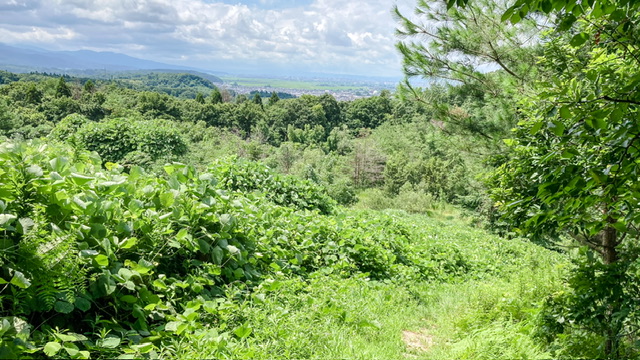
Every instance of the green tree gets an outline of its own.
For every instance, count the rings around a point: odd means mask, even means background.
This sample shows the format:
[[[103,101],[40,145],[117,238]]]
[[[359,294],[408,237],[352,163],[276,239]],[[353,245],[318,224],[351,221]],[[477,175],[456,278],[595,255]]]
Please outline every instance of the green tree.
[[[184,154],[187,150],[185,141],[182,136],[171,122],[166,120],[136,121],[129,119],[114,119],[103,122],[87,122],[80,117],[67,117],[56,130],[52,136],[60,136],[66,133],[76,133],[69,139],[81,147],[91,151],[96,151],[101,157],[104,162],[144,165],[148,165],[151,161],[164,156],[176,156]]]
[[[95,121],[99,120],[103,118],[109,114],[110,110],[105,108],[104,105],[107,99],[105,93],[101,92],[94,92],[92,93],[85,93],[82,97],[80,104],[80,113],[86,116],[90,119]]]
[[[235,106],[232,116],[233,116],[233,125],[237,128],[241,130],[245,138],[250,137],[252,128],[263,120],[265,115],[261,107],[252,102],[248,101],[245,101],[240,104]]]
[[[7,135],[11,130],[15,128],[15,119],[14,115],[10,110],[10,108],[4,98],[0,98],[0,133],[3,135]]]
[[[46,116],[47,120],[51,121],[55,123],[59,121],[68,115],[75,113],[79,113],[81,111],[79,102],[70,97],[63,96],[65,97],[49,98],[38,106],[38,110]]]
[[[282,100],[267,108],[266,114],[270,127],[278,132],[273,134],[274,140],[282,141],[287,139],[287,130],[291,124],[292,128],[300,129],[304,129],[306,125],[313,126],[327,124],[326,114],[322,105],[316,101],[316,97],[307,95],[297,99],[290,99]]]
[[[340,106],[336,100],[331,94],[326,93],[320,96],[302,95],[300,99],[310,107],[315,115],[315,119],[314,122],[323,126],[326,130],[327,137],[331,129],[340,125],[343,121],[343,115]]]
[[[61,76],[58,81],[55,88],[55,93],[56,97],[60,98],[61,97],[71,97],[72,93],[70,88],[63,77]]]
[[[373,96],[373,97],[357,99],[349,103],[345,112],[345,120],[347,124],[351,129],[368,128],[376,128],[386,121],[391,114],[392,110],[391,100],[388,95],[382,94],[379,96]]]
[[[242,94],[238,94],[235,98],[235,103],[237,104],[241,104],[248,101],[249,100],[247,96],[248,95]]]
[[[260,106],[261,108],[263,105],[263,103],[262,98],[259,93],[256,92],[253,97],[252,99],[253,103],[254,103]]]
[[[43,96],[42,92],[38,89],[35,83],[30,83],[27,89],[25,96],[25,101],[30,104],[36,105],[41,103]]]
[[[76,114],[72,114],[67,116],[57,123],[54,128],[47,137],[62,141],[71,140],[69,141],[73,142],[72,138],[79,128],[88,123],[90,121],[84,116]]]
[[[162,118],[172,119],[171,120],[180,118],[180,109],[177,107],[175,98],[169,96],[169,95],[145,91],[138,94],[138,102],[136,108],[149,119]]]
[[[468,90],[502,101],[514,116],[510,120],[520,119],[511,139],[506,140],[511,152],[492,180],[493,196],[504,220],[523,234],[540,239],[557,239],[561,236],[569,236],[590,249],[583,253],[601,255],[580,260],[569,278],[570,292],[551,301],[563,310],[554,313],[564,321],[553,324],[560,331],[591,331],[602,339],[601,351],[595,355],[587,349],[585,354],[607,358],[628,358],[637,356],[638,304],[633,298],[638,292],[638,252],[640,191],[638,179],[640,129],[637,124],[640,81],[639,2],[630,0],[512,0],[505,3],[482,0],[447,0],[443,2],[418,1],[416,20],[395,12],[401,25],[398,34],[413,41],[397,45],[403,55],[405,75],[443,78],[467,86]],[[547,28],[554,30],[540,43],[521,30],[539,28],[541,21],[547,22]],[[400,93],[418,99],[429,92],[417,91],[407,82]],[[483,72],[481,65],[489,63],[499,68],[501,72]],[[503,138],[508,125],[496,136],[484,133],[494,139]],[[475,108],[463,105],[459,107],[468,114]],[[543,80],[534,85],[531,75]],[[519,112],[513,105],[520,98]],[[416,41],[424,36],[431,41]],[[529,75],[525,66],[535,70]]]
[[[556,30],[545,43],[545,52],[541,64],[549,70],[550,77],[536,86],[533,95],[522,99],[522,119],[508,143],[511,149],[510,158],[496,173],[493,179],[493,196],[505,220],[524,235],[553,240],[565,234],[589,249],[586,253],[600,256],[581,260],[569,280],[573,292],[562,299],[568,310],[564,313],[573,323],[600,335],[603,340],[601,356],[608,358],[629,358],[638,345],[627,341],[629,332],[635,339],[639,320],[636,315],[640,309],[631,294],[638,291],[637,263],[640,220],[640,189],[638,178],[640,171],[640,129],[638,122],[640,99],[640,41],[636,35],[640,29],[639,5],[626,1],[614,2],[606,1],[588,2],[583,6],[561,1],[546,3],[531,0],[532,8],[549,12],[555,9],[572,11],[559,14]],[[515,22],[528,13],[527,8],[515,13],[512,6],[503,16]],[[527,2],[519,1],[514,6],[525,6]]]
[[[195,101],[201,104],[204,104],[205,100],[203,94],[199,92],[196,94]]]
[[[403,57],[403,70],[408,79],[399,90],[399,96],[405,100],[423,102],[432,114],[432,119],[446,132],[474,136],[492,148],[501,145],[501,139],[508,135],[508,131],[516,122],[513,104],[515,95],[522,93],[541,75],[535,60],[541,52],[538,41],[541,28],[544,22],[542,18],[524,20],[516,25],[502,22],[501,17],[507,7],[503,2],[488,0],[475,0],[465,8],[448,9],[445,0],[434,1],[418,1],[414,16],[403,15],[396,6],[395,13],[399,25],[396,32],[401,41],[396,45]],[[435,86],[425,90],[414,88],[411,78],[422,78]]]
[[[209,98],[210,99],[210,103],[214,104],[218,104],[223,102],[223,98],[221,93],[219,89],[217,87],[213,89]]]
[[[97,89],[95,89],[96,87],[93,81],[91,80],[87,80],[84,85],[83,88],[83,92],[87,94],[91,94]]]
[[[279,97],[275,91],[274,90],[271,94],[270,98],[269,96],[268,104],[269,106],[273,105],[279,101],[280,99]]]

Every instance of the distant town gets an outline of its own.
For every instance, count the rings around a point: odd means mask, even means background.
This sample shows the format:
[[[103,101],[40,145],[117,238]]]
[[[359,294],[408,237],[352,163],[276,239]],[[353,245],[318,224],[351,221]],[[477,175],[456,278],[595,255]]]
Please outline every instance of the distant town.
[[[244,94],[249,94],[257,92],[278,93],[286,93],[298,97],[306,94],[317,96],[329,93],[338,101],[346,101],[379,95],[381,91],[385,90],[394,91],[399,81],[350,80],[340,79],[331,79],[333,80],[321,79],[297,78],[293,80],[261,78],[257,79],[235,78],[231,79],[223,77],[225,83],[219,87],[226,89],[233,93]],[[284,86],[285,83],[290,86]]]

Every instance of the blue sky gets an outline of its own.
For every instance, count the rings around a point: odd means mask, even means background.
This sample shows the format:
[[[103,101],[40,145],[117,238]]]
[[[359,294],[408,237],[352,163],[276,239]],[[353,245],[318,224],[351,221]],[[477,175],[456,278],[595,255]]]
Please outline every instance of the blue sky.
[[[390,12],[395,2],[408,9],[413,0],[378,0],[356,1],[332,0],[104,0],[0,0],[0,42],[17,45],[36,46],[53,50],[78,50],[113,51],[146,59],[213,70],[233,70],[237,72],[266,73],[308,72],[382,76],[400,76],[400,59],[394,46],[397,40],[394,35],[395,23]]]

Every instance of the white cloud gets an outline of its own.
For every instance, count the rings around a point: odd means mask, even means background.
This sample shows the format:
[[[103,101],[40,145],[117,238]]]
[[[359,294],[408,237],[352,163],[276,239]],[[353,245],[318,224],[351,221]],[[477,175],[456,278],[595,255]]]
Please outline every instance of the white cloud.
[[[21,43],[50,43],[62,40],[71,40],[77,38],[79,35],[69,28],[64,27],[52,28],[30,27],[29,29],[25,29],[22,31],[14,31],[0,28],[0,39],[11,39]]]
[[[236,63],[275,65],[299,71],[369,73],[383,75],[400,73],[399,58],[394,47],[394,22],[390,14],[392,3],[387,0],[351,1],[315,0],[305,7],[279,6],[269,9],[271,5],[295,2],[259,0],[247,5],[195,0],[57,0],[44,2],[16,0],[0,0],[0,41],[11,43],[30,43],[50,48],[67,50],[84,49],[120,51],[133,56],[216,70],[216,63],[223,59],[232,60]]]

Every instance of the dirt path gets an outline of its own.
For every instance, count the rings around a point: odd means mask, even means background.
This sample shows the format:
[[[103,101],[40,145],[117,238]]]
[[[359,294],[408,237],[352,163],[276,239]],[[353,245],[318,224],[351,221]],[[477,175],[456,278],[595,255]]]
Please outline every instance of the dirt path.
[[[408,350],[412,352],[426,352],[430,350],[434,345],[434,337],[428,333],[428,329],[420,329],[419,332],[415,332],[407,330],[403,330],[402,334],[402,338],[407,347]]]

